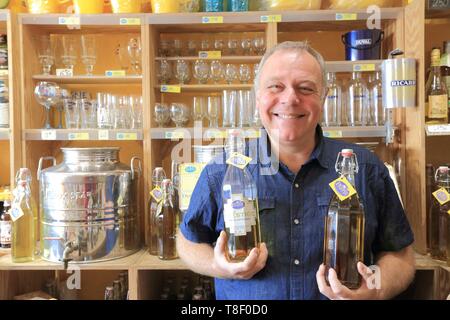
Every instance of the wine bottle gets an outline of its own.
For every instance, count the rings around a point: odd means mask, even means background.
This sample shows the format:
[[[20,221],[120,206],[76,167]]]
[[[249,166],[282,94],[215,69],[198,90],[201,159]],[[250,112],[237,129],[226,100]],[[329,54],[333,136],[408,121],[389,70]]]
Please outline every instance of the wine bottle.
[[[426,106],[425,104],[426,112],[426,124],[448,124],[448,98],[447,89],[442,79],[440,65],[440,48],[433,48],[431,55],[431,64],[430,73],[426,83]]]
[[[166,177],[165,170],[161,167],[156,167],[153,171],[152,178],[153,188],[150,194],[151,196],[149,203],[149,207],[148,211],[149,215],[148,222],[148,235],[149,239],[148,243],[149,249],[150,254],[155,255],[159,254],[158,253],[157,228],[156,221],[156,217],[158,209],[162,200],[162,194],[161,183]]]

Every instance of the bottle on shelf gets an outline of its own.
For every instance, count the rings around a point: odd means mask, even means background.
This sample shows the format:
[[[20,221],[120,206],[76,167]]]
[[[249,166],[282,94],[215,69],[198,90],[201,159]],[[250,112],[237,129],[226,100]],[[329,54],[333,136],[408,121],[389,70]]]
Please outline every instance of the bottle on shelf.
[[[431,226],[430,253],[432,258],[445,261],[447,257],[446,250],[447,252],[448,222],[448,212],[450,209],[450,197],[444,193],[450,193],[450,169],[446,166],[440,166],[435,173],[435,182],[437,190],[433,193],[433,201],[431,213],[431,218],[430,222]]]
[[[431,238],[432,232],[431,227],[432,205],[433,198],[432,193],[436,188],[435,183],[435,179],[434,177],[436,172],[434,166],[431,164],[427,164],[426,167],[426,201],[427,223],[427,250],[430,251],[431,245]]]
[[[21,168],[16,175],[16,188],[13,192],[14,199],[12,203],[11,216],[13,222],[11,252],[13,262],[22,262],[33,261],[35,257],[36,244],[35,237],[36,224],[35,220],[37,216],[37,209],[32,198],[31,190],[30,186],[31,182],[31,171],[27,168]]]
[[[368,121],[369,114],[368,105],[368,91],[367,86],[365,82],[362,78],[361,72],[352,72],[352,78],[349,84],[347,95],[347,108],[346,112],[347,116],[347,125],[352,126],[363,126],[367,125]]]
[[[170,260],[178,257],[176,249],[176,212],[174,211],[171,193],[172,193],[172,183],[170,179],[164,179],[162,183],[162,191],[163,197],[161,209],[157,211],[156,216],[158,243],[158,257],[163,260]]]
[[[246,167],[248,160],[243,155],[245,151],[245,144],[241,130],[230,130],[228,135],[227,146],[227,161],[228,167],[225,174],[222,186],[222,196],[224,205],[223,210],[225,226],[225,230],[228,239],[227,244],[227,254],[230,261],[235,262],[244,260],[253,248],[258,247],[261,241],[257,192],[257,188],[252,176]]]
[[[426,101],[425,105],[426,113],[426,118],[425,120],[427,124],[448,124],[448,98],[447,89],[441,76],[440,61],[440,48],[434,48],[431,53],[431,66],[429,75],[426,84],[426,96],[425,94]]]
[[[158,209],[160,210],[162,203],[162,192],[161,185],[162,181],[166,178],[166,173],[162,167],[156,167],[153,171],[152,176],[153,190],[152,188],[149,204],[148,232],[149,240],[148,247],[149,245],[150,254],[154,255],[158,255],[158,247],[157,230],[156,217]]]
[[[112,286],[107,286],[105,289],[104,300],[114,300],[114,290]]]
[[[0,128],[9,128],[9,91],[5,80],[0,80]]]
[[[444,41],[444,46],[443,44],[444,51],[443,55],[442,55],[440,60],[441,74],[446,85],[448,98],[448,104],[449,116],[448,116],[450,119],[450,40],[446,41]]]
[[[179,208],[179,194],[180,180],[179,169],[179,165],[176,161],[172,160],[171,165],[171,169],[172,191],[172,196],[173,206],[176,213],[176,220],[177,218],[176,224],[178,228],[179,224],[182,220],[182,214]]]
[[[10,214],[11,205],[9,200],[5,200],[3,203],[3,208],[1,212],[0,221],[0,248],[5,249],[10,249],[11,247],[11,240],[12,222]]]
[[[341,118],[342,96],[342,90],[336,79],[336,74],[328,71],[327,76],[327,81],[328,93],[324,104],[323,111],[322,126],[330,127],[331,126],[341,126]]]
[[[332,183],[335,191],[330,201],[327,215],[325,219],[324,246],[324,263],[326,267],[326,280],[328,283],[328,272],[331,267],[335,270],[341,283],[351,289],[359,288],[361,281],[361,277],[357,269],[357,265],[358,261],[363,261],[364,255],[364,208],[356,191],[352,195],[351,188],[355,189],[355,175],[358,171],[358,165],[356,156],[352,149],[343,149],[338,155],[335,168],[341,179],[345,178],[347,180],[336,180]]]
[[[378,70],[374,75],[373,79],[369,83],[368,88],[369,86],[370,116],[370,124],[376,126],[383,126],[386,121],[386,109],[383,108],[382,97],[382,87],[381,74]]]

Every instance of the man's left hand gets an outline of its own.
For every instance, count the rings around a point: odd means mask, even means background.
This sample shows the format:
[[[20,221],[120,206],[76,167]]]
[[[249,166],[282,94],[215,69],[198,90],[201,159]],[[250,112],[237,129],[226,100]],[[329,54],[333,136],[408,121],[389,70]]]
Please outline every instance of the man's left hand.
[[[316,274],[316,278],[320,292],[331,300],[366,300],[379,299],[379,290],[374,288],[370,289],[367,284],[368,280],[373,274],[372,270],[366,266],[362,262],[358,262],[357,268],[362,277],[362,281],[361,285],[358,289],[352,290],[343,285],[338,279],[336,271],[333,269],[329,269],[328,278],[330,286],[326,283],[325,274],[326,269],[324,264],[322,264]]]

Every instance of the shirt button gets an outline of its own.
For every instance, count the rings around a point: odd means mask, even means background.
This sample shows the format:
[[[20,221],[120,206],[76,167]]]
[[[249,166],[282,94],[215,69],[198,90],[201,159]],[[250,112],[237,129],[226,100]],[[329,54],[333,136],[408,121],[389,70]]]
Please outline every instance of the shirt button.
[[[299,224],[299,219],[294,219],[294,224],[297,225]]]
[[[298,188],[299,188],[299,184],[297,183],[295,183],[295,187]]]
[[[294,262],[295,265],[299,265],[300,263],[301,262],[297,259],[295,259]]]

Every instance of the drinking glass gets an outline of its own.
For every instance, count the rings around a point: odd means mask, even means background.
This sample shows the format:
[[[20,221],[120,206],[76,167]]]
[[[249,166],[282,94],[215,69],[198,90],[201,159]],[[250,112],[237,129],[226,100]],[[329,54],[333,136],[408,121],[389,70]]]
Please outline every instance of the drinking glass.
[[[228,51],[230,55],[233,55],[237,53],[238,43],[239,42],[235,39],[229,39],[227,43],[227,45]]]
[[[265,46],[265,42],[263,37],[257,37],[252,40],[252,44],[255,52],[259,55],[263,55],[264,54],[266,49]]]
[[[164,127],[170,120],[170,110],[167,104],[160,103],[156,103],[154,109],[154,119],[158,126],[160,127]]]
[[[198,121],[202,122],[203,119],[205,115],[206,107],[205,98],[200,96],[194,96],[193,99],[193,117],[194,121]]]
[[[253,67],[253,78],[256,79],[258,72],[259,66],[258,62],[257,64],[254,64]]]
[[[183,84],[188,82],[190,78],[189,67],[188,63],[184,60],[181,59],[177,60],[176,65],[175,77],[176,77],[180,84]]]
[[[231,84],[236,78],[237,80],[237,74],[238,74],[236,66],[232,64],[227,64],[225,70],[225,79],[228,84]]]
[[[241,83],[246,84],[251,78],[251,73],[250,66],[247,64],[240,64],[239,71],[239,79]]]
[[[64,109],[64,102],[65,100],[69,100],[71,97],[69,91],[65,89],[61,89],[61,98],[56,105],[56,108],[59,114],[59,123],[57,127],[57,129],[61,129],[63,128],[62,123],[64,121],[62,121]]]
[[[221,39],[218,39],[214,40],[214,49],[217,51],[223,51],[224,45],[224,41]]]
[[[194,77],[198,80],[199,84],[206,84],[210,75],[210,69],[208,63],[204,60],[196,60],[194,64]]]
[[[188,122],[189,118],[189,109],[184,104],[180,103],[172,103],[170,107],[170,117],[177,127],[183,127],[184,124]]]
[[[201,41],[201,46],[200,44],[201,51],[208,51],[210,49],[210,45],[209,40],[205,39]]]
[[[82,35],[81,38],[81,43],[82,55],[81,53],[82,63],[85,65],[86,75],[91,76],[93,75],[93,70],[96,63],[96,39],[95,35]]]
[[[97,127],[97,104],[95,100],[85,99],[77,99],[76,102],[80,111],[81,119],[81,123],[80,127],[83,129],[92,129]]]
[[[43,129],[52,129],[50,122],[50,112],[51,106],[57,104],[61,98],[60,88],[57,84],[53,82],[49,82],[41,81],[36,86],[34,92],[35,97],[38,103],[44,106],[46,113],[46,121]]]
[[[64,35],[61,37],[62,49],[61,61],[66,69],[73,69],[77,59],[77,54],[76,49],[75,40],[74,36],[70,35]]]
[[[183,45],[182,41],[178,39],[174,39],[173,42],[173,48],[174,56],[178,57],[182,56],[183,46]]]
[[[164,57],[168,57],[170,54],[170,42],[167,40],[161,40],[160,42],[160,46],[158,50],[160,56]]]
[[[63,102],[64,106],[65,120],[66,128],[69,129],[78,129],[80,126],[80,112],[79,107],[75,100],[71,99],[64,99]]]
[[[131,65],[134,71],[134,73],[138,75],[141,74],[141,50],[142,52],[140,37],[135,37],[137,38],[132,37],[128,42],[128,46],[127,46],[129,57],[130,57]]]
[[[55,42],[53,38],[48,35],[42,35],[38,37],[39,49],[38,56],[40,63],[42,66],[42,71],[43,75],[50,75],[51,68],[55,62]]]
[[[143,127],[143,101],[142,96],[130,96],[132,119],[131,128],[134,129],[142,129]]]
[[[123,70],[127,73],[130,63],[130,59],[128,54],[127,51],[124,46],[119,43],[116,47],[114,51],[116,60],[121,69],[122,70]]]
[[[249,97],[250,91],[246,90],[239,90],[238,93],[237,107],[238,111],[239,118],[238,119],[238,127],[242,128],[243,127],[248,127],[249,125],[249,106],[250,108],[249,102],[250,98]]]
[[[118,97],[116,107],[114,111],[114,129],[128,129],[132,126],[130,126],[131,120],[130,122],[131,114],[131,107],[129,101],[129,97],[125,95],[126,96],[120,96]]]
[[[210,76],[214,82],[215,83],[217,84],[218,83],[224,78],[224,68],[222,63],[218,60],[214,60],[211,62],[210,69]]]
[[[207,101],[207,117],[209,121],[209,127],[213,128],[217,128],[218,126],[219,111],[220,105],[220,101],[219,97],[212,96],[208,96]]]
[[[250,39],[246,38],[244,39],[242,39],[240,43],[243,54],[244,55],[249,55],[251,51],[252,45],[252,41]]]
[[[157,70],[157,77],[159,80],[160,84],[166,84],[170,83],[170,81],[172,74],[172,68],[170,62],[169,62],[165,59],[164,59],[160,61],[158,65],[159,67]]]
[[[188,55],[191,56],[196,56],[197,54],[197,42],[193,40],[189,40],[187,44]]]
[[[237,95],[237,91],[231,90],[224,90],[222,94],[223,119],[222,117],[223,122],[222,126],[225,127],[236,127],[236,115]]]
[[[100,92],[98,93],[97,94],[97,127],[101,129],[111,129],[113,128],[112,113],[113,107],[111,107],[110,99],[110,94]]]

